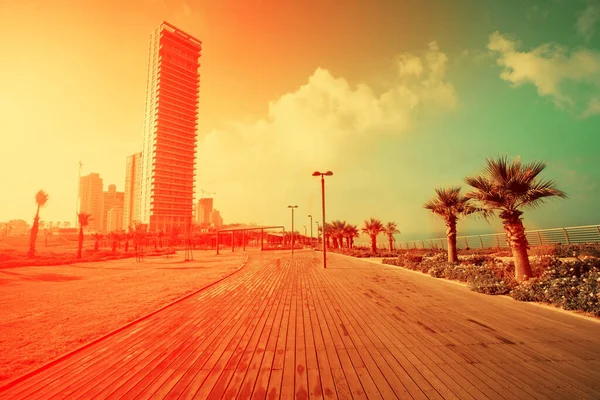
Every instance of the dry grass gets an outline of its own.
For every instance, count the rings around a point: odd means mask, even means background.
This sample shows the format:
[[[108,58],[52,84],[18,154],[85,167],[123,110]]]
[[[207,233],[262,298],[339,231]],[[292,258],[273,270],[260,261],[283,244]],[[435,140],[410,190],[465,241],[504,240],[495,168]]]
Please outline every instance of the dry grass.
[[[39,367],[57,357],[118,328],[238,269],[247,255],[241,252],[215,255],[213,251],[194,251],[195,261],[185,262],[182,252],[168,258],[164,256],[145,259],[143,263],[137,263],[134,258],[103,262],[92,262],[50,267],[29,267],[0,269],[0,333],[0,386],[33,368]]]

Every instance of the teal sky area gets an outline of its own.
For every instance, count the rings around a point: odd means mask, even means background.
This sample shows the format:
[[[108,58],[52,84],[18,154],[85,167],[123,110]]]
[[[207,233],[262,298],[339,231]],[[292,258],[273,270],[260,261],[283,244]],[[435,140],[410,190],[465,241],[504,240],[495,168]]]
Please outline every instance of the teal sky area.
[[[383,209],[397,207],[398,216],[395,220],[402,226],[407,220],[422,220],[422,230],[417,226],[401,236],[401,241],[444,236],[444,224],[417,207],[424,198],[433,193],[432,188],[459,184],[467,190],[462,178],[480,171],[487,157],[499,155],[520,156],[523,161],[544,160],[549,163],[543,177],[556,180],[558,187],[567,192],[569,200],[552,200],[543,208],[525,212],[524,223],[528,229],[597,224],[600,218],[597,200],[600,195],[599,136],[600,120],[598,115],[580,118],[582,104],[562,109],[554,105],[552,96],[540,96],[535,85],[528,83],[516,87],[500,78],[502,67],[496,65],[496,58],[486,50],[490,33],[498,31],[520,42],[519,51],[529,51],[543,44],[554,42],[564,46],[570,51],[587,48],[598,56],[598,34],[587,41],[578,34],[575,24],[578,17],[592,2],[526,1],[459,1],[438,26],[432,25],[430,34],[447,53],[450,60],[446,79],[455,86],[460,105],[458,109],[442,116],[423,118],[411,133],[403,139],[388,138],[377,143],[379,157],[369,166],[377,171],[368,191],[358,196],[365,199],[378,192]],[[595,84],[567,81],[563,83],[573,98],[599,94],[600,71],[598,62],[595,67]],[[494,219],[489,223],[470,219],[459,225],[459,234],[501,232],[500,219]],[[372,209],[377,209],[377,200],[371,199]],[[448,2],[440,1],[441,8],[448,7]],[[385,191],[380,186],[389,186]]]

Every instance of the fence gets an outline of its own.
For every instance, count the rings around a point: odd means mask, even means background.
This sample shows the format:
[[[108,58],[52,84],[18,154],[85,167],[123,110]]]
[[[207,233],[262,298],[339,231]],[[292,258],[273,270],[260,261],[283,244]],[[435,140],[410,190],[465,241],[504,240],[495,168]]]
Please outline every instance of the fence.
[[[600,225],[589,225],[587,226],[568,227],[526,231],[526,236],[528,241],[531,246],[558,244],[574,244],[581,243],[600,242]],[[507,238],[505,233],[464,236],[457,236],[457,247],[461,249],[470,248],[485,248],[508,247]],[[447,238],[442,238],[419,240],[403,242],[398,243],[398,247],[402,249],[417,248],[447,248]]]

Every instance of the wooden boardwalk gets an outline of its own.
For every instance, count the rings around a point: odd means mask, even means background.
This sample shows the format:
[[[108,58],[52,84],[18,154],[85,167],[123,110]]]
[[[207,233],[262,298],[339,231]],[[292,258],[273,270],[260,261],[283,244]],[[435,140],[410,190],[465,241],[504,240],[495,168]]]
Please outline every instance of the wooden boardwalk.
[[[252,254],[246,267],[220,283],[71,356],[0,392],[0,399],[144,399],[148,398],[215,399],[321,399],[410,399],[531,399],[600,398],[600,323],[503,297],[480,295],[454,283],[437,280],[405,270],[332,255],[325,271],[320,263],[319,253],[297,252],[292,259],[288,253]]]

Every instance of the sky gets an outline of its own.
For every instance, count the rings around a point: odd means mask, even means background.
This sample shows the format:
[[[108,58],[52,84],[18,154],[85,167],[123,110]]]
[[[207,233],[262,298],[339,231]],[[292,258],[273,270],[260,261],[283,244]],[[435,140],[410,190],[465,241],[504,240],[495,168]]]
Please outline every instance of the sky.
[[[132,0],[127,2],[112,0],[0,0],[0,221],[19,219],[31,220],[35,212],[35,193],[42,188],[51,196],[41,215],[42,221],[74,221],[79,160],[83,163],[82,175],[97,171],[107,184],[124,189],[126,156],[141,150],[149,37],[162,21],[170,22],[202,41],[196,188],[215,193],[215,205],[227,223],[253,223],[265,225],[291,225],[289,205],[297,205],[295,225],[302,231],[311,213],[320,222],[320,182],[311,172],[331,170],[335,174],[326,179],[327,220],[340,219],[360,226],[371,217],[398,223],[397,241],[444,237],[444,224],[422,207],[438,187],[461,185],[466,192],[465,177],[482,171],[486,158],[501,155],[549,163],[542,177],[554,180],[570,197],[523,214],[526,229],[598,224],[600,121],[600,1],[574,0],[344,0]],[[502,232],[501,221],[466,220],[459,223],[459,234]]]

